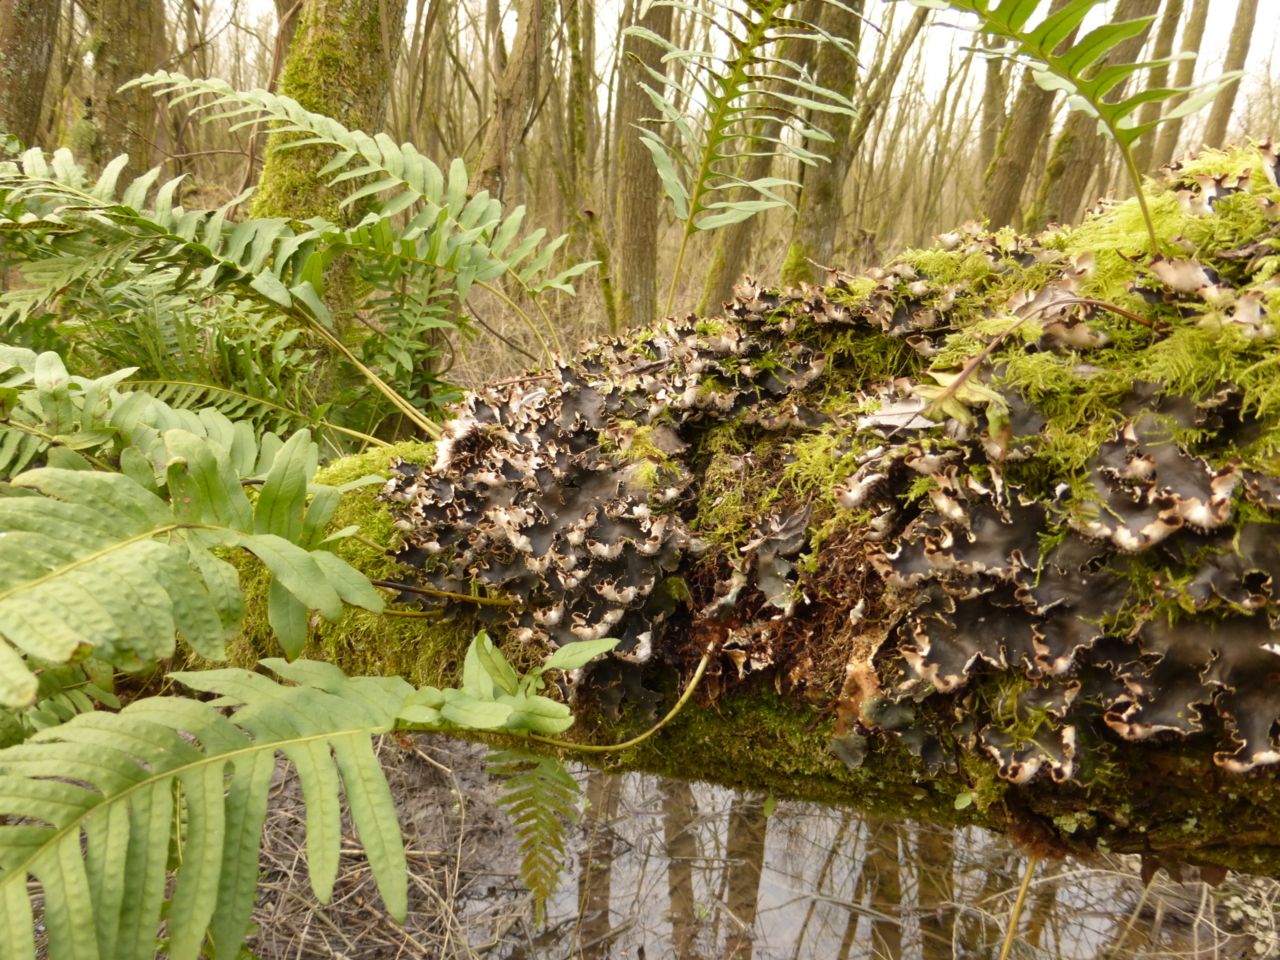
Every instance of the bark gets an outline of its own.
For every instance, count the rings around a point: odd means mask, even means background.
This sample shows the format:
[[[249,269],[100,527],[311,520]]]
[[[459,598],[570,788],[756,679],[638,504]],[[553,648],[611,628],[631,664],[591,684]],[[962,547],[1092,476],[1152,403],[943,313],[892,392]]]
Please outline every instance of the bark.
[[[307,0],[286,56],[280,90],[310,110],[331,116],[349,128],[378,133],[384,124],[388,91],[403,29],[406,0]],[[331,151],[314,148],[288,148],[289,136],[274,133],[269,141],[265,163],[251,207],[253,217],[323,217],[338,223],[351,215],[338,205],[349,188],[332,189],[317,173],[331,158]]]
[[[1035,81],[1030,69],[1024,71],[1018,95],[1002,131],[991,163],[985,167],[982,210],[993,228],[1016,224],[1020,218],[1022,191],[1034,166],[1036,156],[1050,133],[1055,93],[1042,89]],[[1054,0],[1050,10],[1054,14],[1064,8],[1069,0]],[[1065,45],[1073,44],[1076,34],[1074,30],[1064,41]]]
[[[916,10],[893,50],[883,70],[876,74],[865,94],[859,101],[858,115],[850,135],[850,156],[857,154],[872,124],[882,107],[889,103],[891,93],[912,46],[929,18],[929,11],[923,7]]]
[[[118,89],[126,82],[161,66],[167,58],[164,0],[95,0],[87,5],[90,21],[90,48],[93,54],[91,97],[87,119],[91,126],[90,160],[100,167],[122,153],[127,153],[131,159],[124,172],[124,178],[136,178],[152,165],[157,121],[157,104],[149,92],[135,88],[122,92]]]
[[[1224,66],[1226,72],[1242,70],[1247,59],[1260,0],[1240,0],[1232,30]],[[1204,144],[1210,147],[1219,147],[1225,144],[1230,120],[1239,85],[1238,80],[1229,84],[1216,98],[1207,123]]]
[[[61,0],[0,0],[0,133],[12,133],[26,146],[34,144],[41,116],[42,101],[52,58]]]
[[[985,78],[981,108],[979,138],[979,167],[985,171],[994,158],[1001,131],[1006,122],[1005,105],[1011,69],[1004,60],[988,55],[985,67]]]
[[[273,91],[277,89],[281,72],[301,20],[304,0],[274,0],[277,17],[277,32],[274,43],[273,56],[268,88]]]
[[[496,85],[493,110],[488,120],[479,160],[472,170],[471,189],[473,193],[483,190],[501,197],[508,178],[514,150],[521,143],[539,88],[540,65],[548,39],[547,19],[554,6],[545,0],[521,0],[518,15],[518,28],[506,69]]]
[[[1161,18],[1152,53],[1151,60],[1163,60],[1171,56],[1184,6],[1183,0],[1166,0],[1166,6]],[[1134,162],[1140,172],[1149,171],[1155,149],[1155,143],[1159,130],[1158,128],[1142,138],[1134,147]],[[1147,85],[1151,88],[1156,89],[1168,86],[1169,64],[1152,68],[1148,76]],[[1155,121],[1163,110],[1160,103],[1153,102],[1143,106],[1139,113],[1139,123],[1144,124]]]
[[[1195,66],[1207,22],[1210,0],[1193,0],[1190,16],[1186,24],[1180,49],[1181,53],[1188,56],[1178,62],[1174,78],[1174,87],[1188,87],[1194,79]],[[1179,118],[1170,121],[1158,128],[1158,136],[1151,164],[1156,167],[1169,163],[1172,159],[1184,120]],[[1176,104],[1175,100],[1168,108]]]
[[[593,64],[594,56],[594,3],[590,0],[563,0],[564,18],[567,30],[570,62],[568,114],[568,134],[565,145],[569,154],[567,162],[556,166],[564,206],[573,214],[573,233],[585,238],[585,245],[597,263],[608,328],[612,333],[618,330],[610,251],[596,208],[593,159],[595,151],[597,118],[593,105],[595,89]]]
[[[615,152],[614,163],[618,171],[613,255],[618,327],[623,329],[651,322],[657,316],[657,250],[658,216],[661,203],[661,183],[649,151],[642,143],[636,130],[654,111],[639,83],[654,84],[644,67],[661,69],[661,50],[652,43],[630,36],[624,39],[614,127]],[[664,38],[670,38],[672,27],[672,7],[650,5],[638,24]]]
[[[852,115],[830,115],[824,126],[835,142],[825,147],[829,152],[827,160],[805,170],[790,244],[782,270],[782,283],[795,286],[802,282],[819,283],[823,278],[814,264],[834,266],[836,234],[843,221],[842,197],[844,181],[853,157],[853,145],[850,138],[854,122]],[[832,44],[822,44],[816,65],[818,83],[852,98],[857,80],[857,62]],[[856,50],[858,45],[863,3],[848,5],[823,4],[819,25],[832,34],[849,38]],[[818,152],[824,145],[810,143],[809,148]]]
[[[1028,218],[1028,225],[1035,227],[1051,222],[1073,222],[1090,200],[1089,189],[1102,158],[1111,147],[1096,130],[1096,121],[1083,112],[1074,111],[1069,116],[1063,130],[1055,142],[1049,165],[1040,182],[1034,211]],[[1120,0],[1113,20],[1117,22],[1155,15],[1159,11],[1160,0]],[[1102,63],[1133,62],[1140,55],[1148,30],[1118,45]],[[1122,95],[1124,84],[1111,94],[1113,99]]]

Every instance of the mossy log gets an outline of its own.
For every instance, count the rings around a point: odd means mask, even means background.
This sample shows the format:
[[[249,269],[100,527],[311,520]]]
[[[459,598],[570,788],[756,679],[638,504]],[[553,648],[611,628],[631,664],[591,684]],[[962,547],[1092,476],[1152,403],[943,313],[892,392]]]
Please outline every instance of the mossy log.
[[[1280,376],[1280,347],[1271,319],[1280,309],[1280,214],[1276,151],[1268,144],[1190,159],[1149,189],[1165,250],[1151,251],[1135,204],[1106,205],[1077,227],[1026,238],[971,225],[864,275],[834,274],[825,290],[774,292],[747,282],[720,317],[669,321],[621,340],[587,345],[573,361],[467,397],[438,444],[374,452],[330,467],[328,483],[379,472],[387,484],[352,492],[335,524],[363,529],[343,550],[373,577],[397,584],[402,617],[353,612],[338,625],[317,624],[312,651],[354,671],[395,671],[420,682],[449,681],[475,628],[489,628],[514,662],[532,663],[564,641],[610,635],[622,639],[613,657],[572,680],[581,740],[614,743],[644,728],[673,700],[707,649],[713,658],[695,699],[660,735],[606,763],[903,815],[995,827],[1045,851],[1139,851],[1156,864],[1189,863],[1280,875],[1280,744]]]

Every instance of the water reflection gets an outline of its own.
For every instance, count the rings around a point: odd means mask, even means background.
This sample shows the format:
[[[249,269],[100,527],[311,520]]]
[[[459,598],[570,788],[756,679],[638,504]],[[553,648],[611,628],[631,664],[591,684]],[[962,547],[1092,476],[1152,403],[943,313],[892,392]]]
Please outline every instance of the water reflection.
[[[267,830],[252,955],[267,960],[385,960],[391,958],[483,960],[899,960],[995,960],[1005,933],[1012,902],[1026,872],[1026,857],[1001,838],[976,829],[950,830],[835,809],[637,775],[615,777],[579,771],[588,809],[571,836],[564,877],[541,925],[534,925],[530,896],[518,881],[518,845],[483,764],[484,747],[424,736],[405,749],[388,740],[381,755],[401,812],[410,866],[411,909],[406,924],[396,923],[381,910],[368,862],[347,843],[332,904],[316,904],[306,874],[301,794],[295,781],[282,782]],[[1280,882],[1232,875],[1219,887],[1176,882],[1161,873],[1147,889],[1132,858],[1101,858],[1092,862],[1042,862],[1033,875],[1012,954],[1018,960],[1167,958],[1280,960],[1277,930]]]
[[[948,830],[827,808],[634,775],[615,779],[583,774],[584,788],[590,800],[572,875],[551,903],[542,935],[506,956],[560,958],[673,958],[689,960],[908,958],[995,958],[1027,859],[1003,840],[976,829]],[[1233,926],[1230,916],[1240,879],[1214,892],[1199,882],[1179,884],[1163,876],[1144,889],[1134,863],[1116,861],[1041,863],[1033,879],[1011,956],[1019,958],[1238,957],[1280,956],[1269,882],[1258,884],[1251,923]]]

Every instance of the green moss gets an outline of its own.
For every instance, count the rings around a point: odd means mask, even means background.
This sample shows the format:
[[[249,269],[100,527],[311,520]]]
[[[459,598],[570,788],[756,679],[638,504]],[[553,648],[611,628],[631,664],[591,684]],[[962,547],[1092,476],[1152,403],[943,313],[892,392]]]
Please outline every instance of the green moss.
[[[311,633],[302,655],[337,663],[350,674],[401,675],[416,684],[444,685],[453,682],[460,672],[462,655],[477,626],[466,616],[449,619],[397,614],[422,612],[390,604],[386,613],[376,614],[357,608],[347,608],[338,622],[330,623],[313,614]],[[368,485],[346,493],[329,526],[334,531],[354,524],[359,527],[358,535],[338,541],[335,552],[372,579],[398,579],[404,572],[391,554],[400,539],[387,506],[376,498],[381,485]],[[248,616],[228,649],[231,663],[250,668],[262,657],[281,655],[266,618],[268,577],[262,565],[243,553],[227,557],[237,567],[245,593]],[[339,486],[370,475],[386,476],[395,460],[429,462],[434,455],[431,444],[407,442],[340,460],[318,472],[315,483]]]

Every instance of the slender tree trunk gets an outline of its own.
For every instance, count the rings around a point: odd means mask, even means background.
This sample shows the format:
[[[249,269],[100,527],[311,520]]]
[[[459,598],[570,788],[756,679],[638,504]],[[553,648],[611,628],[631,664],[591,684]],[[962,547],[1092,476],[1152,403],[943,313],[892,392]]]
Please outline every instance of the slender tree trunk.
[[[1034,160],[1049,134],[1055,93],[1041,88],[1035,81],[1032,70],[1024,70],[1020,88],[1014,105],[1006,120],[992,159],[985,168],[982,209],[993,229],[1013,224],[1020,218],[1022,190],[1034,165]],[[1050,16],[1065,7],[1070,0],[1055,0],[1050,8]],[[1069,45],[1074,42],[1075,30],[1062,43]]]
[[[639,83],[654,84],[644,67],[661,70],[661,51],[656,45],[629,35],[624,39],[615,124],[615,165],[618,169],[614,251],[617,322],[620,329],[648,323],[655,319],[658,307],[656,289],[658,219],[661,184],[649,151],[642,143],[636,129],[652,111],[645,108],[650,103]],[[673,19],[671,7],[651,5],[639,21],[639,25],[664,38],[671,38]]]
[[[842,222],[842,189],[853,155],[853,146],[850,137],[854,122],[853,115],[830,115],[825,127],[834,140],[826,163],[820,163],[805,170],[790,244],[783,267],[781,281],[788,286],[803,282],[817,283],[823,279],[812,263],[833,266],[836,232]],[[852,98],[857,80],[857,62],[833,44],[823,44],[819,50],[817,65],[817,82]],[[849,38],[856,51],[859,41],[863,3],[857,2],[847,7],[824,3],[820,13],[819,25],[832,34]]]
[[[302,16],[302,11],[305,0],[274,0],[277,17],[277,31],[275,40],[271,75],[268,82],[268,89],[273,90],[277,89],[279,82],[279,75],[287,57]]]
[[[1099,164],[1109,146],[1096,131],[1096,121],[1080,110],[1071,113],[1054,146],[1049,164],[1040,183],[1034,211],[1028,218],[1028,226],[1041,226],[1049,221],[1072,222],[1090,199],[1088,191]],[[1156,15],[1161,0],[1120,0],[1114,19],[1118,22]],[[1133,62],[1141,52],[1148,30],[1117,45],[1103,63]],[[1122,83],[1112,94],[1113,98],[1123,95]]]
[[[1151,59],[1156,60],[1168,59],[1171,55],[1184,8],[1184,0],[1167,0],[1157,33]],[[1150,170],[1158,128],[1142,138],[1134,148],[1134,158],[1137,168],[1144,173]],[[1169,65],[1165,64],[1151,69],[1148,84],[1150,88],[1162,88],[1168,85]],[[1163,108],[1159,102],[1144,104],[1139,114],[1139,123],[1144,124],[1155,121]]]
[[[350,128],[378,132],[384,123],[387,94],[403,28],[406,0],[307,0],[286,57],[281,84],[282,91],[310,110],[327,114]],[[317,215],[341,223],[345,214],[339,207],[343,190],[332,190],[318,174],[331,153],[317,148],[289,148],[287,135],[273,134],[252,206],[253,216],[304,218]]]
[[[471,187],[472,193],[486,190],[497,197],[502,195],[514,149],[520,143],[539,88],[539,67],[547,41],[547,17],[553,6],[543,0],[521,0],[518,15],[518,28],[506,69],[496,85],[493,111],[488,120],[479,161],[473,169]]]
[[[899,39],[882,71],[873,77],[870,87],[859,101],[858,114],[850,135],[850,154],[854,157],[858,153],[866,136],[882,107],[886,105],[909,52],[928,19],[930,11],[925,8],[917,8]]]
[[[89,46],[93,54],[90,117],[93,140],[88,154],[95,165],[101,166],[123,152],[131,157],[123,175],[127,178],[137,177],[151,165],[156,128],[157,108],[150,92],[135,88],[122,92],[118,90],[124,83],[160,66],[167,55],[164,0],[94,0],[86,5],[91,20]]]
[[[60,7],[60,0],[0,0],[0,133],[8,132],[16,136],[25,146],[34,142],[41,115],[42,101],[52,58]]]
[[[1226,72],[1241,70],[1246,63],[1260,0],[1240,0],[1231,34],[1224,66]],[[1217,97],[1208,119],[1204,140],[1205,146],[1218,147],[1224,145],[1233,108],[1240,81],[1230,83]]]
[[[1194,77],[1195,63],[1200,49],[1209,11],[1209,0],[1193,0],[1190,16],[1184,30],[1180,49],[1185,58],[1179,61],[1175,72],[1174,86],[1185,87],[1191,84]],[[1181,117],[1162,125],[1157,131],[1159,135],[1150,163],[1157,167],[1170,162],[1176,149],[1183,122]]]
[[[981,124],[979,134],[979,167],[985,171],[995,156],[998,140],[1006,121],[1005,103],[1012,70],[1004,60],[998,57],[988,56],[985,65],[985,80],[981,105]],[[993,38],[988,44],[989,48],[998,45]]]

